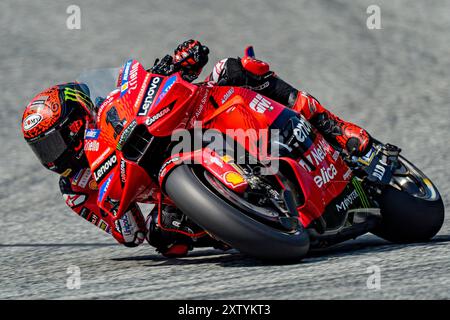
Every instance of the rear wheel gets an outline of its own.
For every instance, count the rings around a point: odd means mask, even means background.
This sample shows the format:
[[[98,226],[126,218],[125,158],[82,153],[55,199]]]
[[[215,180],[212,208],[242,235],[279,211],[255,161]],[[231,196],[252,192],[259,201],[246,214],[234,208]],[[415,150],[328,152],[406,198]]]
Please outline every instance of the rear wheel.
[[[403,157],[399,157],[401,167],[395,172],[390,186],[386,187],[377,199],[381,210],[382,220],[379,226],[372,232],[376,235],[389,241],[402,243],[426,241],[435,236],[442,226],[444,219],[444,207],[442,199],[437,189],[425,175],[411,163]]]
[[[280,224],[276,224],[274,219],[267,219],[263,217],[276,214],[246,201],[226,188],[220,190],[220,182],[214,181],[202,167],[192,167],[185,165],[180,165],[171,172],[167,178],[165,186],[166,192],[175,203],[186,215],[216,238],[228,244],[232,247],[244,253],[257,258],[267,260],[299,260],[305,256],[309,248],[309,236],[300,223],[295,224],[293,228]]]

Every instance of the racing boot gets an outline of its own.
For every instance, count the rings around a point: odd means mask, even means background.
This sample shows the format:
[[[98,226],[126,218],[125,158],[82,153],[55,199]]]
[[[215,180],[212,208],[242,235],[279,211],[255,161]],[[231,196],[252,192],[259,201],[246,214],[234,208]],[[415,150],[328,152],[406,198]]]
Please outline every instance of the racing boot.
[[[192,242],[189,236],[183,234],[181,228],[180,230],[181,222],[180,215],[174,207],[168,206],[164,206],[161,211],[161,217],[158,219],[158,211],[155,205],[155,207],[146,218],[147,235],[146,239],[150,245],[156,248],[156,250],[164,256],[170,258],[177,258],[186,256],[189,251],[193,249]]]
[[[295,90],[297,91],[291,93],[289,107],[305,116],[306,119],[310,121],[312,125],[318,129],[331,144],[337,145],[344,150],[351,156],[362,156],[366,154],[370,151],[372,144],[372,140],[368,132],[360,127],[350,122],[344,121],[326,109],[313,97],[307,93]]]
[[[147,217],[146,224],[148,232],[146,238],[149,244],[155,247],[159,253],[168,258],[177,258],[186,256],[195,247],[211,247],[225,251],[231,249],[229,246],[211,237],[199,227],[191,221],[179,210],[175,207],[167,205],[163,205],[161,212],[161,216],[158,220],[158,211],[155,207]]]

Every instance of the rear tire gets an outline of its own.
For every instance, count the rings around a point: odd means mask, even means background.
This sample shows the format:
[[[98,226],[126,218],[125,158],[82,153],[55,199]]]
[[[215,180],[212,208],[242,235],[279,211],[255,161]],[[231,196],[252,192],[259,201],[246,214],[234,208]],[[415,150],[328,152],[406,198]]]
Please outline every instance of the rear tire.
[[[245,254],[262,260],[301,260],[309,250],[309,234],[300,226],[296,232],[290,233],[273,228],[251,218],[224,200],[211,190],[199,179],[191,168],[185,165],[180,165],[173,170],[166,179],[165,190],[176,205],[190,218],[213,236]]]

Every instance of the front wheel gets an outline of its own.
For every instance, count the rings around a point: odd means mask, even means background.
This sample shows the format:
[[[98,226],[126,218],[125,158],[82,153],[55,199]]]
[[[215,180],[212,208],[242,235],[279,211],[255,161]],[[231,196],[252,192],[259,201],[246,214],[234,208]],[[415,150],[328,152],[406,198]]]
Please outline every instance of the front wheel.
[[[386,187],[376,199],[381,209],[382,220],[379,226],[371,232],[378,236],[392,242],[405,243],[427,241],[437,234],[442,226],[444,219],[444,207],[442,199],[437,189],[425,175],[411,163],[403,157],[399,157],[401,167],[395,172],[390,185]]]
[[[204,169],[198,170],[186,165],[180,165],[173,170],[167,178],[165,185],[166,192],[179,209],[196,223],[216,238],[226,243],[232,247],[250,256],[265,260],[299,260],[305,256],[309,248],[309,236],[300,224],[294,231],[284,231],[258,221],[249,215],[245,211],[219,195],[213,186],[202,179],[201,174],[206,173]]]

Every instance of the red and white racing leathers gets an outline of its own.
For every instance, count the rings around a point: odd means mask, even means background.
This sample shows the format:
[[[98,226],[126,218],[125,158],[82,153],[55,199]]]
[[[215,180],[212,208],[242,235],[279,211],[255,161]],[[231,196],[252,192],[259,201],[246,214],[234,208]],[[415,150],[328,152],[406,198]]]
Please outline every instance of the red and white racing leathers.
[[[63,177],[60,178],[60,189],[67,205],[76,213],[81,217],[85,219],[104,231],[110,234],[120,243],[130,247],[136,246],[142,243],[146,234],[145,220],[137,204],[133,204],[121,219],[115,224],[111,221],[110,217],[99,208],[97,204],[98,192],[98,187],[90,169],[86,168],[81,170],[71,178]]]

